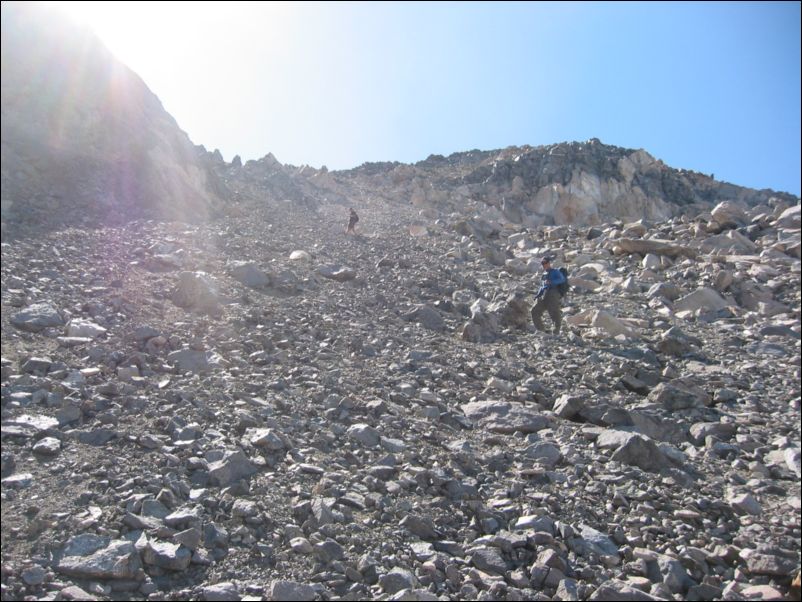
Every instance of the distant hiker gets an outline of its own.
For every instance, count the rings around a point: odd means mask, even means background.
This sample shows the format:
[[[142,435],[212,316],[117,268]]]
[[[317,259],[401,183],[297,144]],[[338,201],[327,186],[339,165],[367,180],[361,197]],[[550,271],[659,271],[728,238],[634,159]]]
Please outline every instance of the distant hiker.
[[[355,226],[359,219],[359,218],[354,209],[350,207],[350,212],[348,225],[345,233],[355,233]]]
[[[531,311],[531,315],[535,328],[539,331],[546,332],[542,319],[543,313],[547,311],[553,323],[553,330],[555,334],[559,333],[561,327],[562,315],[561,307],[562,303],[562,295],[561,290],[567,283],[566,277],[562,271],[551,267],[551,261],[550,257],[544,257],[541,262],[544,272],[541,279],[541,286],[535,298],[536,302]]]

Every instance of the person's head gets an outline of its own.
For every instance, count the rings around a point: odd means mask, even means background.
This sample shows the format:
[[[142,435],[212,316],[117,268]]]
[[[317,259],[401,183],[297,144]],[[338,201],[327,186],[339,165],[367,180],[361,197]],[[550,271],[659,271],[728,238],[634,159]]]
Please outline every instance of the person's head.
[[[544,270],[546,270],[550,269],[551,265],[551,261],[549,257],[544,257],[541,262],[541,264]]]

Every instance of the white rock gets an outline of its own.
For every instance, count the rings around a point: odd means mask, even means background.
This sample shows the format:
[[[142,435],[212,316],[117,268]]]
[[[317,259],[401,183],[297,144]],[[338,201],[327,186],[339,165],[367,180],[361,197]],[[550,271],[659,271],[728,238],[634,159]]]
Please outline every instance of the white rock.
[[[88,320],[76,318],[73,318],[67,325],[67,329],[66,333],[68,337],[78,337],[95,338],[106,333],[107,329],[100,326]]]
[[[760,515],[762,512],[762,508],[758,501],[750,494],[746,493],[732,496],[728,501],[735,511],[741,514],[745,514]]]

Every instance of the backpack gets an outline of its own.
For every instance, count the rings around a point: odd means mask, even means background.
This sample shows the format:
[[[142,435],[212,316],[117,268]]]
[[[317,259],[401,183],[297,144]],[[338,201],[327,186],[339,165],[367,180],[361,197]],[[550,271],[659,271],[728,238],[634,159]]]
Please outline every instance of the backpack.
[[[559,270],[565,278],[565,282],[561,283],[562,284],[557,285],[557,289],[561,296],[565,296],[570,290],[570,286],[568,280],[568,270],[564,267],[560,267]]]

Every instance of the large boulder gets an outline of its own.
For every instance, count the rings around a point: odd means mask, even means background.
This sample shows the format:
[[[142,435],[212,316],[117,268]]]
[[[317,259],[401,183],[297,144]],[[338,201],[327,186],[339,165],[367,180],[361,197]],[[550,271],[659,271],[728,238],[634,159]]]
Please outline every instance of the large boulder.
[[[16,314],[11,319],[11,323],[22,330],[33,332],[39,332],[49,327],[62,326],[64,322],[60,314],[50,303],[43,302],[32,304]]]
[[[218,285],[215,279],[205,272],[181,272],[176,287],[172,292],[171,299],[177,306],[191,310],[195,310],[213,315],[218,315],[222,313],[221,298]]]

